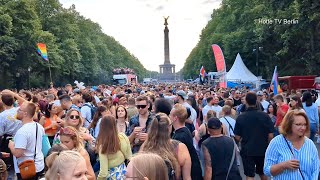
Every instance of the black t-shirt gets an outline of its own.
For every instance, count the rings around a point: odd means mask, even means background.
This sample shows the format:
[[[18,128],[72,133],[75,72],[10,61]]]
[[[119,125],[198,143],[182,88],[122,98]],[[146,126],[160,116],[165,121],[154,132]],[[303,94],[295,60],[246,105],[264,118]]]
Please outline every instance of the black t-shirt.
[[[191,176],[192,180],[201,180],[202,178],[201,173],[202,175],[202,172],[200,162],[197,154],[195,149],[193,145],[193,139],[191,133],[187,127],[183,127],[175,131],[172,137],[172,139],[178,140],[186,145],[190,154],[192,164],[191,169]]]
[[[225,100],[222,100],[218,102],[218,105],[222,107],[224,106]]]
[[[236,126],[235,124],[234,134],[239,136],[242,138],[241,143],[241,153],[248,156],[264,156],[266,150],[268,145],[268,134],[273,132],[274,127],[272,122],[269,116],[265,113],[256,109],[256,108],[249,107],[246,111],[238,116],[236,120]]]
[[[227,175],[232,158],[234,152],[234,148],[235,144],[232,139],[226,136],[222,136],[220,137],[210,137],[203,142],[203,146],[207,148],[211,158],[212,175],[212,179],[219,180],[225,180]],[[236,157],[233,158],[235,158],[231,167],[228,179],[237,180],[241,180],[241,178],[239,170],[237,164]]]
[[[132,90],[131,89],[127,89],[126,88],[125,93],[130,94],[132,93]]]
[[[241,98],[240,98],[237,100],[233,98],[234,104],[233,106],[235,107],[243,103],[241,103]]]

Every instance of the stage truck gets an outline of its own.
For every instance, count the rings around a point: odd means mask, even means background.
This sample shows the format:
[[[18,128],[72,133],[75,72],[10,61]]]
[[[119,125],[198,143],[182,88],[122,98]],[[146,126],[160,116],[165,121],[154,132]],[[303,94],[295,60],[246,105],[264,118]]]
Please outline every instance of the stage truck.
[[[128,85],[137,84],[138,80],[137,79],[137,75],[133,74],[114,74],[112,80],[114,85]]]
[[[315,90],[316,88],[316,77],[315,75],[312,75],[308,76],[288,76],[280,77],[278,78],[281,89],[285,92],[286,92],[290,93],[292,89],[297,90]]]

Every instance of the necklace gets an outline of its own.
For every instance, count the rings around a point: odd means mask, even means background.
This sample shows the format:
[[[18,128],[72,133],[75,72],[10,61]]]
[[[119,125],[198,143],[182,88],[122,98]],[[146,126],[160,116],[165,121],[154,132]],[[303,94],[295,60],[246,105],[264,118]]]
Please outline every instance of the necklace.
[[[119,127],[124,127],[125,125],[125,123],[122,124],[118,123]]]

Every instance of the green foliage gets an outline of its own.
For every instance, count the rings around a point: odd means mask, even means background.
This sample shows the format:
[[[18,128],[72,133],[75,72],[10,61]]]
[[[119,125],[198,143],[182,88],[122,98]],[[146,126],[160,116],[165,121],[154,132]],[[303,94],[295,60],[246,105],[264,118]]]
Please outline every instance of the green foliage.
[[[223,0],[220,7],[212,12],[211,19],[203,30],[200,36],[200,40],[189,55],[182,70],[183,78],[198,77],[200,67],[203,65],[207,71],[216,71],[216,67],[213,53],[211,47],[212,44],[217,44],[222,48],[226,62],[227,70],[231,68],[238,52],[240,53],[247,67],[256,75],[256,54],[252,51],[257,47],[263,47],[262,51],[259,51],[259,74],[265,78],[270,79],[275,65],[278,65],[279,76],[288,75],[296,75],[319,74],[318,69],[320,65],[320,16],[319,12],[320,6],[320,2],[311,0],[289,0],[279,1],[273,0],[269,1],[265,0]],[[284,19],[294,19],[298,20],[298,24],[284,24]],[[273,20],[272,24],[259,23],[259,19],[269,19]],[[274,19],[282,19],[281,23],[275,22]]]
[[[113,68],[130,67],[136,71],[139,79],[146,76],[147,71],[139,61],[139,60],[113,38],[103,33],[99,24],[95,23],[90,20],[83,17],[76,11],[74,5],[67,9],[62,7],[58,0],[21,0],[17,1],[7,0],[1,0],[0,6],[0,89],[7,88],[28,88],[28,67],[31,67],[30,78],[31,87],[48,87],[50,81],[48,69],[50,65],[52,76],[55,86],[61,86],[67,83],[71,83],[75,80],[82,81],[87,85],[96,85],[100,83],[109,83],[111,79],[111,73]],[[40,42],[45,43],[47,47],[49,63],[41,59],[36,53],[36,44]]]

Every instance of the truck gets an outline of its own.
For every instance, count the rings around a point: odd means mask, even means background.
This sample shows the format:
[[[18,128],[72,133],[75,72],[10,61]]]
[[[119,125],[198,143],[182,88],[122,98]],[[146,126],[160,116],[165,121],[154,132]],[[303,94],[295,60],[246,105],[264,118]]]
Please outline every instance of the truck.
[[[285,91],[289,93],[290,93],[292,89],[297,90],[313,90],[317,87],[316,86],[315,80],[317,76],[313,75],[308,75],[310,76],[288,76],[280,77],[278,78],[281,89],[285,92]]]
[[[152,78],[143,78],[143,83],[146,84],[150,84],[152,82]]]
[[[138,80],[136,75],[134,74],[114,74],[112,80],[114,85],[126,85],[137,84]]]

